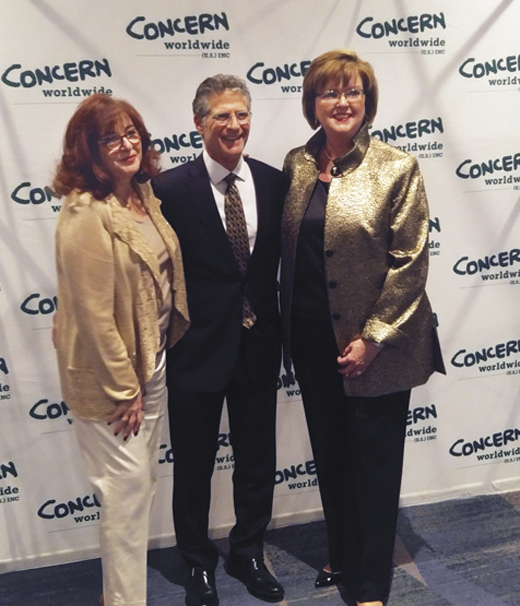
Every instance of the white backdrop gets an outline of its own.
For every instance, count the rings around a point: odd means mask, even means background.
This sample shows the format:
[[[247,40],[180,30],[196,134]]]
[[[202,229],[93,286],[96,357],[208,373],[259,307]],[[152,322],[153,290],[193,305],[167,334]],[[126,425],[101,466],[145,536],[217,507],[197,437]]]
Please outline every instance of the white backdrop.
[[[191,101],[199,81],[218,72],[235,73],[248,81],[253,99],[253,124],[247,152],[280,168],[287,150],[306,141],[312,133],[300,113],[301,79],[310,60],[325,50],[349,45],[374,66],[380,85],[380,108],[371,134],[418,156],[425,179],[431,210],[431,265],[428,290],[437,317],[448,377],[438,375],[414,391],[408,429],[402,501],[404,505],[519,488],[520,484],[520,420],[518,411],[520,368],[520,240],[519,233],[520,143],[520,46],[518,42],[519,3],[508,0],[261,0],[249,4],[238,0],[96,0],[0,0],[0,436],[0,572],[97,555],[97,522],[100,510],[82,469],[68,411],[60,395],[50,330],[56,303],[53,240],[59,202],[50,187],[65,127],[80,99],[99,90],[127,99],[142,113],[167,169],[198,155],[202,146],[192,122]],[[279,379],[278,458],[273,524],[281,525],[321,518],[318,488],[297,385]],[[216,465],[211,523],[214,537],[226,533],[233,521],[230,482],[233,464],[225,420]],[[153,513],[151,546],[171,545],[174,540],[170,509],[172,456],[166,431],[158,457],[161,475]]]

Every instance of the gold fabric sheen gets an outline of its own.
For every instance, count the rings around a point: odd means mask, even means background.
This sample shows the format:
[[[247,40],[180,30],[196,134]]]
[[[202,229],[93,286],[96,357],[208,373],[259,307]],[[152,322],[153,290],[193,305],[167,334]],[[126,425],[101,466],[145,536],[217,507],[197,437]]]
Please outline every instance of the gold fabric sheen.
[[[375,396],[408,389],[425,382],[434,370],[445,372],[429,302],[425,292],[429,256],[428,243],[429,216],[422,176],[415,158],[368,135],[368,130],[365,124],[354,138],[354,150],[335,161],[337,176],[332,177],[327,201],[324,230],[324,262],[330,313],[340,353],[355,338],[361,336],[366,339],[384,345],[377,357],[361,376],[343,381],[346,395]],[[290,355],[291,302],[297,242],[300,226],[320,172],[317,160],[319,151],[325,142],[325,133],[320,129],[306,145],[292,150],[285,159],[284,170],[289,176],[291,184],[284,207],[282,242],[282,311],[286,355]]]
[[[58,284],[58,308],[56,323],[58,365],[63,398],[68,406],[80,417],[89,420],[106,420],[111,414],[119,401],[132,399],[153,376],[161,338],[157,316],[163,303],[160,281],[159,261],[151,245],[135,225],[130,215],[111,194],[104,200],[97,200],[88,192],[73,191],[65,198],[58,217],[55,243]],[[164,242],[173,265],[172,304],[166,346],[171,347],[183,336],[189,324],[182,258],[177,236],[161,214],[159,202],[153,194],[150,184],[146,183],[139,188],[143,203],[152,221]]]
[[[230,173],[223,179],[227,184],[225,195],[225,202],[224,206],[226,222],[226,232],[229,240],[236,260],[242,274],[245,274],[250,256],[249,241],[247,226],[244,209],[238,189],[235,182],[236,178],[236,174]],[[256,316],[247,297],[243,296],[243,304],[242,323],[244,327],[250,329],[256,321]]]

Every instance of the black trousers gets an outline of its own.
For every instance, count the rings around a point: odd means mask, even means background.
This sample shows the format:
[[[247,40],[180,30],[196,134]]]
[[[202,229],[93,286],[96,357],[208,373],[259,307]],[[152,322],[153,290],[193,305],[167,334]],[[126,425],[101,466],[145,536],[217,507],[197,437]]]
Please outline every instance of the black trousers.
[[[226,397],[234,459],[233,494],[236,523],[229,536],[231,552],[249,558],[261,558],[263,554],[263,541],[266,528],[271,518],[276,461],[275,436],[277,382],[280,360],[279,352],[273,352],[271,370],[261,378],[252,378],[246,366],[247,349],[254,340],[249,331],[243,329],[241,347],[233,374],[225,388],[217,392],[179,390],[169,385],[169,417],[174,463],[173,513],[178,547],[189,567],[199,566],[207,570],[214,570],[218,561],[218,550],[208,537],[208,523],[211,495],[211,480],[214,468],[223,403]]]
[[[343,583],[350,597],[359,601],[385,600],[389,592],[402,471],[406,422],[411,391],[394,393],[378,397],[346,397],[343,388],[343,377],[338,371],[337,356],[339,355],[329,315],[316,318],[294,318],[292,328],[292,354],[296,376],[300,385],[317,472],[329,543],[330,565],[334,571],[343,571]]]

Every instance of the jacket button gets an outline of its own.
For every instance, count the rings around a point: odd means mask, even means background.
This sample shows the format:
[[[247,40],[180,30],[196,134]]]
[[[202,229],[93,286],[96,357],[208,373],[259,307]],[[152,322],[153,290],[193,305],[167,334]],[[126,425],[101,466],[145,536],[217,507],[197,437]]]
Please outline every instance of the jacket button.
[[[337,282],[333,281],[330,281],[328,285],[329,285],[329,288],[334,289],[337,287]]]
[[[325,251],[325,255],[330,258],[331,257],[334,255],[334,251],[329,249]]]
[[[332,316],[333,319],[337,321],[341,319],[341,314],[337,313],[334,313]]]

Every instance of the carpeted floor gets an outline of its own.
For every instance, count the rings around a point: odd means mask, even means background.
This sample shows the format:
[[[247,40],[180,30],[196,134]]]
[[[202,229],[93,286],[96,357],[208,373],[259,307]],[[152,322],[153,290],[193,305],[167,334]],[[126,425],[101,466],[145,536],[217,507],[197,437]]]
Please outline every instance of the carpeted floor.
[[[389,606],[520,606],[520,492],[405,508],[401,510],[394,558],[396,566]],[[281,605],[314,606],[340,606],[347,603],[337,587],[314,590],[316,571],[327,561],[324,524],[318,522],[269,531],[266,540],[266,559],[287,592]],[[0,606],[96,606],[101,592],[101,572],[99,559],[84,562],[0,575]],[[183,584],[186,572],[176,548],[152,550],[149,555],[149,606],[183,606],[185,594]],[[217,585],[221,606],[261,606],[262,602],[250,596],[240,582],[226,575],[221,558],[217,572]],[[224,540],[217,543],[224,553],[228,550]]]

